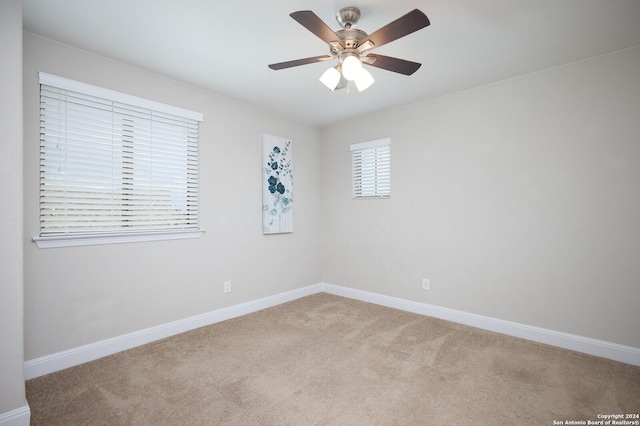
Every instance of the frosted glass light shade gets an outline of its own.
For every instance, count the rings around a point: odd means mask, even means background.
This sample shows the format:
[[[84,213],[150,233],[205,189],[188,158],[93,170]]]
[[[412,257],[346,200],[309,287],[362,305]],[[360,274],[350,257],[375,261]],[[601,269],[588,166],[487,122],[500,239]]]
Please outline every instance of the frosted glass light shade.
[[[369,71],[363,68],[362,68],[358,76],[355,81],[356,87],[360,93],[365,90],[373,84],[375,80]]]
[[[334,66],[328,69],[321,75],[320,80],[324,85],[332,91],[336,88],[339,83],[341,77],[339,72]]]
[[[362,70],[362,65],[360,59],[354,55],[350,55],[345,58],[342,63],[342,75],[348,80],[353,81],[357,79],[360,74]]]

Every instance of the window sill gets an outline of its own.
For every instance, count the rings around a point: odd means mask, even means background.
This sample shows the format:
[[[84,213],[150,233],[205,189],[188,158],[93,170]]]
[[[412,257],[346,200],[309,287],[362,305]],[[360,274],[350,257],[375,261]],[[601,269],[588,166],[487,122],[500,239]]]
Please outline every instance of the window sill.
[[[63,247],[86,246],[108,244],[133,243],[142,242],[200,238],[205,231],[201,230],[178,231],[146,233],[116,234],[95,235],[61,236],[33,237],[32,240],[37,244],[38,248],[50,248]]]

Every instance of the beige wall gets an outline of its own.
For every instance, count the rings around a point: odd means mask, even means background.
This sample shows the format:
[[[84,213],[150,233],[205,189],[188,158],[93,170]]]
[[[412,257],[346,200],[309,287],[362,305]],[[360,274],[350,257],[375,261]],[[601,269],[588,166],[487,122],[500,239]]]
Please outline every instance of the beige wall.
[[[0,415],[26,406],[23,370],[23,232],[23,197],[22,190],[23,178],[22,151],[23,147],[22,110],[22,2],[18,0],[0,1],[0,130],[0,145],[2,152],[2,159],[0,163],[0,345]]]
[[[206,115],[201,131],[202,225],[207,231],[202,239],[42,250],[30,242],[25,242],[25,348],[27,360],[322,281],[632,346],[640,347],[639,277],[640,273],[640,149],[637,113],[640,109],[640,49],[629,50],[513,79],[332,126],[322,131],[255,109],[251,106],[25,33],[24,65],[25,175],[25,236],[38,234],[38,70],[202,112]],[[261,235],[260,145],[262,132],[294,139],[295,233],[286,235]],[[349,144],[384,137],[392,138],[392,196],[391,200],[351,201]],[[431,278],[432,291],[420,290],[421,277]],[[233,292],[222,294],[223,280],[233,280]]]
[[[201,221],[206,232],[202,239],[68,248],[39,249],[30,240],[25,247],[25,348],[27,360],[206,312],[320,282],[319,244],[321,171],[319,131],[251,107],[236,101],[25,33],[24,64],[25,108],[25,232],[28,237],[38,234],[38,165],[39,159],[38,70],[205,113],[200,137]],[[294,234],[263,236],[262,231],[261,145],[263,132],[293,139],[295,214]],[[232,280],[232,293],[222,294],[224,280]]]
[[[622,344],[640,347],[640,87],[640,47],[516,78],[331,126],[323,132],[323,281],[331,283]],[[352,201],[350,190],[350,144],[389,136],[392,141],[392,194],[390,200]],[[421,278],[431,278],[431,291],[421,290]]]

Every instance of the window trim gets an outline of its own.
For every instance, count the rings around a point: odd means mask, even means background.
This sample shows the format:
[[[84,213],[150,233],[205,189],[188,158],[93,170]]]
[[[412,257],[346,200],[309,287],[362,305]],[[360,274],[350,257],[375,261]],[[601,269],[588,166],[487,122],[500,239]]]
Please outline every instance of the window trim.
[[[206,231],[199,226],[200,218],[199,216],[197,228],[178,229],[140,230],[136,230],[119,233],[106,232],[68,234],[64,235],[44,235],[40,234],[32,237],[32,241],[40,248],[66,247],[137,242],[200,238]],[[182,117],[200,122],[203,122],[203,114],[182,108],[107,89],[49,74],[40,71],[39,76],[39,84],[56,87],[60,89],[77,92],[117,102],[158,112]]]
[[[180,116],[203,122],[203,113],[198,112],[151,100],[85,83],[50,74],[43,72],[39,72],[39,84],[43,84],[56,87],[62,89],[78,92],[106,99],[156,111]]]
[[[91,235],[74,235],[41,237],[37,236],[32,237],[32,241],[40,248],[72,247],[123,243],[132,243],[154,241],[161,241],[183,239],[194,239],[199,238],[204,234],[205,230],[201,228],[197,230],[183,231],[159,231],[142,233],[112,234],[105,233],[104,235],[97,234]]]

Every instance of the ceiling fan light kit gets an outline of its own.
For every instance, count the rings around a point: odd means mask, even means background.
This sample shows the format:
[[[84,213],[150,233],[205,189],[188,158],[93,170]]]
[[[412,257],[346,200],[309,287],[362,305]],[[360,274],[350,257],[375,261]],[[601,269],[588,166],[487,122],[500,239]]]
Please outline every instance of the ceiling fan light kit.
[[[368,70],[362,68],[360,74],[356,80],[354,80],[357,89],[360,93],[365,90],[369,87],[375,82],[374,78]]]
[[[342,55],[342,73],[345,78],[350,81],[356,80],[363,68],[359,58],[357,54],[349,52]]]
[[[429,25],[429,20],[424,13],[416,9],[370,34],[358,29],[352,28],[358,23],[360,16],[360,9],[353,7],[346,7],[337,12],[336,20],[344,28],[335,32],[322,21],[319,17],[309,10],[293,12],[290,16],[329,45],[330,55],[318,56],[268,65],[270,69],[277,70],[329,60],[338,60],[338,65],[328,69],[321,75],[320,80],[331,91],[347,87],[349,81],[353,81],[360,92],[365,90],[373,84],[375,80],[371,73],[362,64],[406,75],[412,75],[422,64],[401,59],[379,55],[370,54],[371,50],[412,33]]]
[[[341,79],[341,74],[337,67],[332,67],[328,69],[321,75],[320,80],[327,88],[332,91],[336,89]]]

